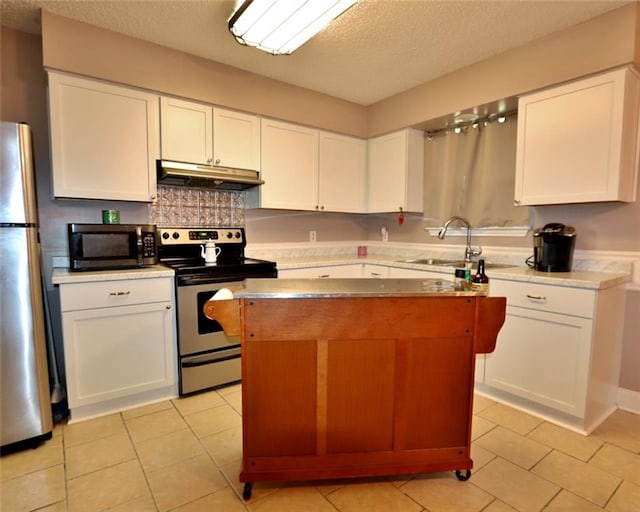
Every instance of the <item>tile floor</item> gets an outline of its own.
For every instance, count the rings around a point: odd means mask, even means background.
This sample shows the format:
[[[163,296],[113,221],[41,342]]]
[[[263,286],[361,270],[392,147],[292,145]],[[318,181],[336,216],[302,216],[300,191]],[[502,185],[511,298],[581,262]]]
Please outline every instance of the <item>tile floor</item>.
[[[173,400],[74,424],[57,426],[53,438],[36,449],[8,455],[0,458],[1,488],[0,510],[4,512],[38,511],[45,512],[166,512],[238,512],[242,511],[261,512],[507,512],[553,512],[640,511],[640,416],[618,410],[590,436],[585,437],[487,399],[476,395],[472,455],[475,465],[470,481],[460,483],[452,472],[345,481],[308,482],[292,484],[256,483],[249,503],[239,498],[242,488],[237,479],[241,454],[240,386],[235,386],[187,398]]]

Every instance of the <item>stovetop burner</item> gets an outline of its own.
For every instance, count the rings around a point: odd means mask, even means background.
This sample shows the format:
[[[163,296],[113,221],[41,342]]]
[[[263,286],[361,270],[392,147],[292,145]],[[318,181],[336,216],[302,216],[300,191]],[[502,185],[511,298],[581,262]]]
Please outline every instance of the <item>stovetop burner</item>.
[[[277,277],[276,263],[268,261],[244,257],[244,249],[246,245],[245,232],[243,228],[158,228],[159,254],[159,262],[175,270],[178,285],[198,284],[204,281],[213,282],[235,281],[257,277]],[[203,244],[212,241],[221,249],[216,264],[205,264],[201,254]]]

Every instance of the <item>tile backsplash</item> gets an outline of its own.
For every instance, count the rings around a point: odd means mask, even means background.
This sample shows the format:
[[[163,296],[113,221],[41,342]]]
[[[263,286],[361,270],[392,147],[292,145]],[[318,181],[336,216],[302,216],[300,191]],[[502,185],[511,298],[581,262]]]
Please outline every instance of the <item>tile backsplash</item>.
[[[163,227],[245,227],[245,193],[239,192],[158,185],[158,201],[149,205],[149,223]]]

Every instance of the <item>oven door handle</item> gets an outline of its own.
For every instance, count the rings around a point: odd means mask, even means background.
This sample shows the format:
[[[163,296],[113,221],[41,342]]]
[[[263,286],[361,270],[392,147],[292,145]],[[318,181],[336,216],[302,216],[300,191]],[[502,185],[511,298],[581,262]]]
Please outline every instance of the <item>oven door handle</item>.
[[[183,360],[181,364],[183,368],[188,368],[202,366],[219,362],[235,359],[240,357],[240,351],[235,349],[231,354],[221,355],[219,356],[203,357],[195,359],[191,359]]]

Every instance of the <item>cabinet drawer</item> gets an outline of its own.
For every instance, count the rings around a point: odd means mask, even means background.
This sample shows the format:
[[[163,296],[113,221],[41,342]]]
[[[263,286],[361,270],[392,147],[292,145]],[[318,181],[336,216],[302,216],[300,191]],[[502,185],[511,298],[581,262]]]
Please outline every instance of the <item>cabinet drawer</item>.
[[[172,278],[151,278],[149,279],[136,279],[105,281],[99,282],[65,284],[60,286],[61,311],[69,311],[147,303],[172,300]]]
[[[506,296],[508,306],[515,306],[556,313],[591,318],[593,317],[596,291],[590,290],[531,283],[497,280],[492,280],[490,286],[491,296]]]

